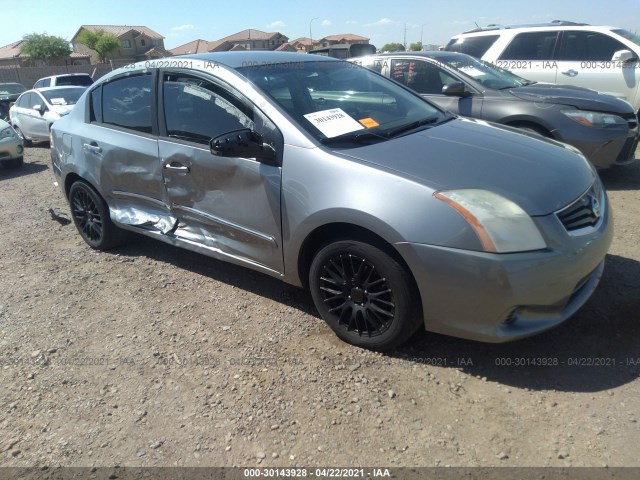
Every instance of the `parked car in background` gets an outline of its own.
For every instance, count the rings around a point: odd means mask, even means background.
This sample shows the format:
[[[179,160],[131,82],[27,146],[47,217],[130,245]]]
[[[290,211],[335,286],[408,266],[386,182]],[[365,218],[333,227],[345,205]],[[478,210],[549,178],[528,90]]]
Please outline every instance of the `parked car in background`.
[[[22,139],[6,121],[0,119],[0,165],[7,168],[17,168],[23,164],[23,143]]]
[[[640,112],[640,37],[628,30],[607,26],[599,26],[561,21],[555,21],[544,24],[500,26],[493,25],[469,31],[453,37],[444,50],[469,54],[511,71],[528,79],[543,82],[567,84],[588,88],[623,98],[632,104],[636,112]]]
[[[51,125],[57,120],[70,112],[87,88],[73,86],[71,87],[55,87],[30,90],[23,93],[10,109],[10,120],[12,125],[23,138],[26,144],[32,141],[48,141]]]
[[[60,86],[88,86],[92,85],[94,81],[89,74],[81,73],[74,74],[64,74],[51,76],[39,79],[34,85],[33,89],[40,88],[46,88]]]
[[[418,328],[484,341],[503,342],[538,333],[561,323],[583,306],[598,284],[613,232],[607,195],[593,167],[575,148],[539,137],[516,134],[512,129],[474,119],[462,119],[443,111],[406,88],[367,69],[327,57],[294,53],[245,51],[172,57],[173,68],[164,69],[165,62],[143,61],[103,76],[80,100],[75,109],[52,126],[52,165],[56,180],[69,201],[73,220],[82,238],[92,248],[104,250],[122,243],[124,229],[247,267],[308,289],[321,316],[340,338],[355,345],[378,350],[391,349],[408,339]]]
[[[9,121],[9,110],[12,104],[16,101],[20,94],[27,90],[21,83],[0,83],[0,120]]]
[[[379,72],[409,87],[446,110],[462,115],[496,122],[567,143],[577,148],[598,168],[607,168],[613,165],[628,164],[634,160],[638,139],[638,120],[632,106],[624,100],[583,88],[539,83],[525,79],[465,54],[450,52],[404,52],[391,54],[382,54],[349,60]]]

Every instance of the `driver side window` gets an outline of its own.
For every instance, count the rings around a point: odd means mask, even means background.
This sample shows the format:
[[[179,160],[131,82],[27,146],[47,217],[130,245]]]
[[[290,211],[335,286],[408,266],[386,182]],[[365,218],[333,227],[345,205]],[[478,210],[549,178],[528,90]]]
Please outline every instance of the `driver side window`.
[[[210,139],[228,132],[245,128],[254,129],[253,111],[224,89],[208,81],[189,75],[171,73],[164,76],[163,81],[163,110],[167,133],[168,137],[184,140],[208,146]]]

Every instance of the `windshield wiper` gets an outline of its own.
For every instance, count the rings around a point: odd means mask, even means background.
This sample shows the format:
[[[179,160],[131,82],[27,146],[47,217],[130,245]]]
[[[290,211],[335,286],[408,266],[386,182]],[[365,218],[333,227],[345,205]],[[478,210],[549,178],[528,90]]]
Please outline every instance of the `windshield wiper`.
[[[390,130],[384,133],[387,138],[391,138],[410,131],[425,125],[436,123],[438,122],[438,115],[433,117],[429,117],[419,120],[413,122]],[[446,116],[443,121],[447,119]]]
[[[334,137],[322,139],[321,143],[326,145],[345,142],[351,142],[360,144],[366,142],[364,141],[375,139],[385,140],[389,139],[385,136],[368,131],[358,131],[354,132],[351,132]]]

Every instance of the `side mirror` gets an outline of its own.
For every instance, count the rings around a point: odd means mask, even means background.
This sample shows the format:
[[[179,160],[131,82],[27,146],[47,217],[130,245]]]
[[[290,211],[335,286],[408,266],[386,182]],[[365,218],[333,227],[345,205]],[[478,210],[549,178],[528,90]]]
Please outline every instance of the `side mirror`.
[[[213,138],[210,141],[210,150],[213,155],[225,157],[255,158],[269,165],[277,165],[275,149],[271,145],[264,143],[261,135],[250,129],[240,129],[223,134]]]
[[[626,63],[638,60],[638,57],[634,53],[629,50],[623,50],[617,51],[613,54],[612,61],[615,62],[619,62]]]
[[[38,111],[42,116],[46,111],[46,106],[44,105],[37,104],[33,106],[32,109]]]
[[[453,82],[442,87],[442,93],[446,96],[453,96],[466,97],[472,94],[466,88],[465,84],[461,82]]]

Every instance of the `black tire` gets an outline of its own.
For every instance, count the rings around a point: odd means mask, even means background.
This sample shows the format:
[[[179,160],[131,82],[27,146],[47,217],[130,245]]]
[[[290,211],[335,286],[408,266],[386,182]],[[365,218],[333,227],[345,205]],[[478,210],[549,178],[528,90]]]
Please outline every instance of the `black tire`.
[[[3,167],[13,169],[21,167],[24,163],[23,156],[19,156],[21,157],[13,158],[15,159],[4,160],[0,162],[1,163]]]
[[[85,242],[92,248],[99,250],[109,250],[122,244],[126,239],[126,232],[116,226],[110,219],[108,206],[101,196],[89,185],[83,181],[79,180],[72,184],[69,193],[69,201],[72,217],[75,225]]]
[[[309,284],[314,303],[320,314],[337,336],[348,343],[368,349],[381,351],[393,349],[408,340],[422,324],[422,311],[418,292],[412,279],[405,269],[392,257],[378,248],[358,241],[345,240],[331,243],[319,250],[312,262],[309,274]]]

